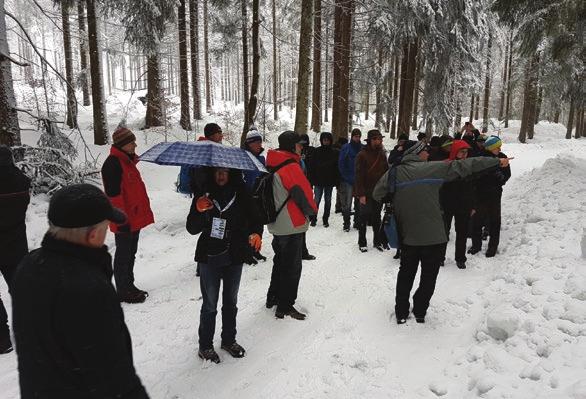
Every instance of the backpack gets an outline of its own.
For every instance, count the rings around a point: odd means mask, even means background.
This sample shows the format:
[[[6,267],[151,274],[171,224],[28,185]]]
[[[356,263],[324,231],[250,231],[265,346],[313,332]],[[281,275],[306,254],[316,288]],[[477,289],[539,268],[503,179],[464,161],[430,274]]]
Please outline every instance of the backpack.
[[[277,209],[275,205],[273,187],[274,174],[281,168],[289,164],[297,162],[293,159],[289,159],[274,167],[269,169],[269,173],[265,173],[257,177],[254,185],[253,194],[253,201],[257,209],[259,216],[259,221],[264,225],[274,223],[280,213],[291,197],[289,194],[283,203]]]
[[[177,192],[184,194],[192,195],[191,182],[191,176],[193,167],[189,166],[181,166],[180,171],[178,175],[177,182],[176,181]]]

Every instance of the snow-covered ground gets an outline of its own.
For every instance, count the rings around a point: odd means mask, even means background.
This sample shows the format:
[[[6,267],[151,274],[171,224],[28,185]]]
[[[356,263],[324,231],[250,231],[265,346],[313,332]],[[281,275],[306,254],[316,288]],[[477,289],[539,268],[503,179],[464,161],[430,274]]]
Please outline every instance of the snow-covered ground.
[[[263,306],[271,272],[270,234],[265,233],[263,252],[270,260],[255,266],[245,266],[239,295],[238,340],[248,351],[245,359],[233,359],[220,350],[221,365],[203,364],[197,357],[197,331],[201,296],[193,258],[196,239],[183,229],[191,200],[173,191],[178,168],[140,164],[157,222],[142,233],[136,268],[137,285],[151,292],[146,304],[123,306],[132,337],[137,370],[152,398],[435,398],[586,398],[586,260],[581,258],[580,243],[586,222],[586,140],[564,140],[564,126],[545,123],[538,124],[535,139],[526,145],[516,143],[517,123],[511,128],[503,132],[505,153],[516,158],[512,161],[513,177],[505,188],[500,255],[489,260],[480,254],[469,257],[468,270],[456,269],[450,244],[446,266],[441,270],[426,324],[420,325],[411,320],[399,327],[392,317],[395,281],[399,263],[387,252],[370,251],[362,255],[357,248],[357,232],[343,233],[340,216],[333,216],[329,230],[319,224],[308,232],[308,247],[318,260],[304,263],[297,307],[309,316],[306,321],[278,320]],[[30,246],[38,247],[46,226],[47,197],[35,196],[27,216]],[[19,397],[16,354],[0,356],[0,390],[2,399]],[[138,132],[139,152],[161,138],[158,134]],[[108,149],[92,147],[103,161]],[[0,291],[10,307],[7,291],[2,281]],[[34,143],[34,134],[27,134],[25,141]],[[89,125],[87,118],[81,122],[84,128]],[[118,122],[110,117],[112,128]],[[107,241],[113,248],[113,236]]]

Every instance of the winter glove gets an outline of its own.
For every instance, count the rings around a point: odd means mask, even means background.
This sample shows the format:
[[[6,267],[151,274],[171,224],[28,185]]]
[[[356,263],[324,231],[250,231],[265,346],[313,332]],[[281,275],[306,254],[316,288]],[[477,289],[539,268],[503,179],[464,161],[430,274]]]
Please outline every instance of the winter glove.
[[[130,233],[130,225],[128,224],[121,224],[123,225],[118,225],[118,232],[123,233]]]
[[[261,250],[262,244],[262,240],[260,236],[258,234],[254,233],[249,236],[249,242],[250,246],[254,249],[255,252],[259,252]]]
[[[198,198],[196,202],[196,208],[198,212],[204,212],[208,210],[213,208],[214,206],[211,200],[206,196],[201,196],[203,197]]]

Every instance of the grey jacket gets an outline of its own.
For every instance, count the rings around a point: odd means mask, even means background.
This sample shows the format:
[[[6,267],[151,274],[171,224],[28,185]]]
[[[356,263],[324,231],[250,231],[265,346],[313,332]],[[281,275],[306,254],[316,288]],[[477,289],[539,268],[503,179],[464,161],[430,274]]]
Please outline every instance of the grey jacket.
[[[486,170],[498,168],[499,164],[498,158],[479,157],[449,162],[424,162],[415,154],[406,155],[401,163],[397,168],[397,184],[394,199],[395,216],[402,243],[411,246],[424,246],[440,244],[447,242],[447,238],[439,200],[439,191],[443,183],[472,175]],[[380,202],[386,195],[388,191],[388,171],[378,182],[373,193],[373,198]]]

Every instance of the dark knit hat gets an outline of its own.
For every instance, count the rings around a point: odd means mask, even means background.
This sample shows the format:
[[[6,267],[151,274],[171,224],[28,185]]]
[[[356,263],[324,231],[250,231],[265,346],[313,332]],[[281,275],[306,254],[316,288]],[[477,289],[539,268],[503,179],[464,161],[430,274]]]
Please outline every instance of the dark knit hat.
[[[427,136],[425,132],[419,132],[417,136],[417,140],[420,141],[426,138]]]
[[[208,138],[217,133],[222,133],[222,129],[221,128],[218,124],[214,123],[209,123],[205,125],[204,130],[204,135],[207,139]]]
[[[320,143],[323,144],[323,140],[325,139],[329,139],[332,145],[333,141],[333,137],[332,133],[328,132],[321,132],[320,137]]]
[[[407,134],[400,134],[398,137],[398,141],[405,140],[405,141],[409,139]]]
[[[359,128],[355,128],[353,129],[352,129],[351,133],[351,137],[356,136],[361,136],[362,134],[360,129]]]
[[[409,154],[413,154],[418,155],[422,152],[425,151],[429,151],[429,148],[427,144],[421,141],[416,141],[410,140],[404,144],[404,151],[403,155],[405,156]]]
[[[366,141],[369,141],[374,138],[384,138],[384,137],[381,132],[377,129],[373,129],[368,131]]]
[[[290,152],[295,153],[295,145],[301,142],[301,136],[293,131],[285,131],[279,135],[278,140],[279,146],[279,150],[289,151]]]
[[[304,145],[308,145],[310,142],[309,135],[307,134],[302,134],[298,136],[300,137],[299,142],[300,143]]]
[[[87,227],[95,225],[106,220],[119,224],[125,223],[126,219],[126,215],[121,211],[113,207],[104,193],[98,188],[89,184],[77,184],[62,188],[53,195],[49,203],[48,218],[51,224],[57,227],[68,228],[74,228]]]
[[[120,148],[129,143],[136,141],[136,137],[130,129],[123,127],[118,127],[114,132],[112,136],[113,141],[113,145]]]
[[[14,161],[12,151],[9,147],[4,145],[0,145],[0,166],[9,166],[14,164]]]

